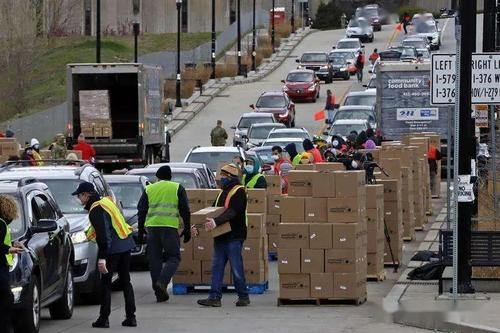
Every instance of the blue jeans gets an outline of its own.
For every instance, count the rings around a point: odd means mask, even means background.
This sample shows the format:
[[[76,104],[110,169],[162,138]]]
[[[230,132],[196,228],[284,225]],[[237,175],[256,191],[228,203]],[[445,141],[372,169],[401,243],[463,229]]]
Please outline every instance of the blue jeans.
[[[333,120],[336,114],[336,110],[334,109],[326,109],[327,113],[327,119],[329,124],[332,124],[333,122]]]
[[[225,266],[229,259],[233,280],[238,297],[242,299],[246,299],[249,297],[244,273],[244,269],[242,255],[242,249],[243,241],[230,241],[230,242],[214,240],[214,253],[212,263],[212,280],[211,289],[209,294],[209,298],[214,299],[222,299],[222,290]]]

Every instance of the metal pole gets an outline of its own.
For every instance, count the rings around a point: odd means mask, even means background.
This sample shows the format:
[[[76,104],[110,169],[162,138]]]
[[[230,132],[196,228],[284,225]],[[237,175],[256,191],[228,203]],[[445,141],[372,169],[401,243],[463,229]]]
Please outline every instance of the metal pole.
[[[134,62],[137,63],[138,61],[138,36],[140,32],[140,24],[136,22],[137,23],[133,23],[134,42]]]
[[[455,125],[459,132],[458,143],[455,148],[456,152],[460,146],[460,153],[458,157],[458,170],[456,170],[456,175],[467,176],[471,176],[471,161],[475,147],[473,128],[474,124],[471,117],[471,73],[472,51],[475,47],[474,43],[476,34],[475,25],[476,15],[472,15],[476,10],[476,0],[460,0],[460,19],[461,23],[460,46],[460,51],[458,63],[460,67],[459,72],[461,77],[459,91],[459,121]],[[473,208],[473,202],[466,200],[459,200],[457,207],[457,265],[457,292],[461,294],[474,293],[471,283],[472,270],[470,264],[471,228],[471,220]],[[455,181],[457,182],[458,176]]]
[[[180,41],[181,19],[181,14],[182,0],[178,0],[176,1],[177,11],[177,61],[176,65],[177,69],[176,80],[176,107],[182,107],[181,94],[181,82],[180,59]]]
[[[301,16],[302,26],[302,30],[306,29],[305,28],[304,17],[304,4],[305,3],[301,2]]]
[[[291,21],[292,33],[295,33],[295,0],[292,0],[291,9]]]
[[[96,0],[96,63],[100,63],[101,61],[101,2],[100,0]]]
[[[237,59],[238,71],[238,75],[242,75],[241,50],[241,0],[237,0]]]
[[[252,23],[252,71],[256,71],[256,0],[253,0],[253,4]]]
[[[452,152],[453,142],[452,144],[453,137],[452,133],[453,129],[453,118],[452,109],[450,106],[448,109],[448,124],[447,147],[447,221],[447,230],[450,230],[451,224],[452,193],[451,188],[451,166]]]
[[[275,53],[275,0],[272,0],[272,12],[271,25],[272,23],[271,32],[271,36],[272,52]]]
[[[211,79],[215,79],[216,77],[216,13],[215,0],[212,0],[212,21],[211,42],[211,66],[212,68]]]
[[[495,110],[495,106],[489,105],[490,117],[490,124],[491,146],[491,160],[492,168],[491,173],[492,171],[493,193],[493,208],[495,218],[497,215],[496,184],[496,146],[496,129]]]
[[[483,52],[495,52],[495,40],[496,20],[495,16],[496,8],[496,0],[484,0],[483,28]]]

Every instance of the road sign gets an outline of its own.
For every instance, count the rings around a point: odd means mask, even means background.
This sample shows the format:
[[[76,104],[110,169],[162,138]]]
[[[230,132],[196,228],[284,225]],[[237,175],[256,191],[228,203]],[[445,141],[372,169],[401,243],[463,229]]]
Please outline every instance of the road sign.
[[[487,128],[489,127],[488,116],[489,112],[488,105],[484,104],[476,104],[474,108],[475,112],[474,113],[475,122],[475,126],[479,128]]]
[[[458,202],[473,202],[475,197],[474,194],[473,188],[473,184],[471,182],[471,175],[459,175],[458,179],[457,194],[457,198]]]
[[[500,104],[500,53],[474,53],[472,56],[472,69],[471,82],[472,86],[471,93],[472,104]],[[455,54],[433,54],[431,62],[431,104],[436,105],[451,105],[455,104],[455,93],[456,72],[455,70],[456,58]]]

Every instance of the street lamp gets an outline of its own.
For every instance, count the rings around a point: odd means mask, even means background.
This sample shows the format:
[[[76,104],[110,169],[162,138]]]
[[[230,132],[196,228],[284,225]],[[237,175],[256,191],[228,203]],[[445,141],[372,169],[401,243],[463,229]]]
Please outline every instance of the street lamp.
[[[256,0],[253,0],[253,9],[252,22],[253,26],[252,31],[252,71],[256,71]]]
[[[100,63],[101,61],[101,2],[100,0],[96,0],[96,63]]]
[[[215,79],[216,77],[216,21],[215,23],[216,17],[215,4],[215,0],[212,0],[212,23],[211,42],[212,40],[211,47],[211,64],[212,68],[211,79]]]
[[[237,43],[237,59],[238,71],[238,75],[242,75],[241,56],[241,1],[237,0],[237,38],[238,36]]]
[[[182,0],[176,0],[177,14],[177,62],[176,67],[177,65],[176,84],[176,107],[182,107],[181,94],[181,83],[180,60],[180,41],[181,19],[181,14]]]
[[[272,25],[271,32],[271,36],[272,52],[275,53],[275,0],[272,0],[272,17],[271,21]]]
[[[136,22],[134,22],[133,25],[134,43],[134,62],[137,63],[138,61],[138,36],[140,32],[140,23]]]
[[[295,33],[295,0],[292,0],[291,15],[291,19],[292,33]]]

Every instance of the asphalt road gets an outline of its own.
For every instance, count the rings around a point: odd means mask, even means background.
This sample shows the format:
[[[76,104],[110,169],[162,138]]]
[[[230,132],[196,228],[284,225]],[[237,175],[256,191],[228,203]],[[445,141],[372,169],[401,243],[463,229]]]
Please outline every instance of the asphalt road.
[[[277,307],[278,283],[276,262],[270,264],[270,289],[266,294],[251,296],[252,304],[249,308],[236,308],[233,303],[237,295],[231,294],[224,295],[223,307],[219,309],[207,309],[196,306],[196,300],[207,294],[172,296],[170,302],[163,304],[156,304],[150,285],[149,272],[133,272],[132,277],[136,295],[138,325],[137,329],[125,329],[119,326],[124,316],[123,296],[118,291],[113,294],[112,312],[110,320],[111,328],[106,332],[207,332],[232,333],[236,330],[242,332],[284,332],[288,333],[319,332],[381,332],[388,333],[425,332],[422,330],[390,323],[385,316],[381,306],[383,298],[390,291],[399,275],[387,269],[387,279],[383,282],[368,284],[368,301],[360,306],[316,307]],[[273,73],[261,81],[250,84],[234,86],[225,91],[173,138],[172,155],[174,161],[182,160],[187,151],[194,145],[208,145],[210,131],[217,119],[223,120],[227,129],[236,122],[240,114],[249,111],[248,105],[255,102],[260,93],[265,91],[281,89],[280,81],[291,70],[295,68],[295,57],[300,56],[302,52],[312,50],[329,50],[343,35],[344,31],[325,31],[313,33],[306,38],[286,61]],[[98,305],[80,305],[75,308],[73,319],[65,321],[56,321],[48,320],[48,311],[44,309],[41,327],[41,333],[71,332],[76,333],[92,331],[91,324],[98,316]],[[312,114],[324,106],[326,89],[330,88],[340,97],[350,90],[363,90],[354,77],[349,81],[337,81],[328,85],[322,84],[321,97],[317,103],[297,103],[297,126],[303,126],[315,135],[324,125],[313,120]],[[442,48],[439,52],[451,52],[455,51],[454,28],[452,20],[442,20],[440,24],[443,30]],[[393,32],[391,27],[385,26],[381,32],[376,33],[375,43],[366,45],[366,53],[371,53],[374,48],[384,49]],[[406,260],[415,251],[424,235],[420,232],[416,242],[405,243],[405,254]],[[367,72],[364,81],[370,79]],[[395,38],[395,42],[401,39],[400,35]],[[482,33],[481,24],[477,29]]]

